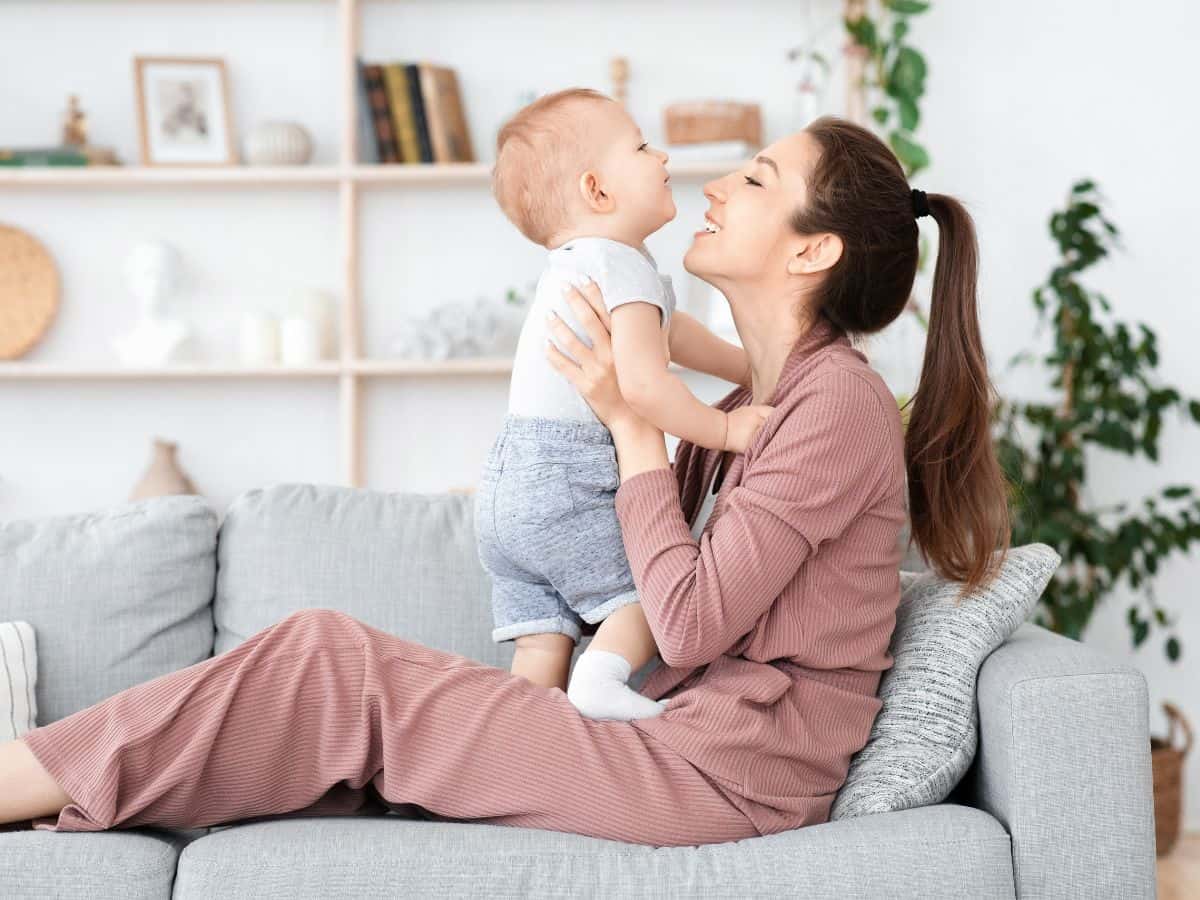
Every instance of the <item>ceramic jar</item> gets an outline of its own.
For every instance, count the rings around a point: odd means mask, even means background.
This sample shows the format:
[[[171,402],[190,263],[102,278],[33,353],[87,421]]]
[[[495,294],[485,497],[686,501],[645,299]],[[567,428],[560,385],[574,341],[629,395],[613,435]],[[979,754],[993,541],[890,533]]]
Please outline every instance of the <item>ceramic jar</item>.
[[[297,123],[287,122],[264,122],[254,127],[245,138],[243,149],[245,162],[250,165],[302,165],[310,161],[312,154],[312,140],[307,130]]]

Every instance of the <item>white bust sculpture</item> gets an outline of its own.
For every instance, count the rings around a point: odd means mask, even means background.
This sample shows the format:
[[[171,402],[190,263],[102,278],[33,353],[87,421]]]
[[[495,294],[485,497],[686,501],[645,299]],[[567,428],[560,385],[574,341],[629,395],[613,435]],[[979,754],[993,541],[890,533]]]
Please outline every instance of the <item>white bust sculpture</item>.
[[[184,322],[166,316],[167,301],[178,285],[181,264],[178,250],[165,242],[145,242],[135,246],[126,260],[125,275],[130,291],[138,302],[141,314],[139,322],[131,332],[114,340],[113,344],[120,361],[126,365],[163,365],[175,359],[191,332]]]

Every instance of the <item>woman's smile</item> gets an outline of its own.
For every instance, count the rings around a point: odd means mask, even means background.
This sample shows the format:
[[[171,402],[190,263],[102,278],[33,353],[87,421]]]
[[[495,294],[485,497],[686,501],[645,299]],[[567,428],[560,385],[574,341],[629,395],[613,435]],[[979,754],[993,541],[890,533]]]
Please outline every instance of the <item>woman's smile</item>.
[[[704,219],[705,225],[703,229],[695,232],[695,237],[708,236],[718,234],[721,230],[721,225],[712,219],[710,215],[706,214]]]

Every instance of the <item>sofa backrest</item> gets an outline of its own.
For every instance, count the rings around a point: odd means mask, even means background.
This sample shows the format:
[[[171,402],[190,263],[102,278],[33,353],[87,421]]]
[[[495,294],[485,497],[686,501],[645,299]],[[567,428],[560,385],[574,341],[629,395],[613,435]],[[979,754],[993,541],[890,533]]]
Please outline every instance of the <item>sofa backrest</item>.
[[[87,514],[0,523],[0,621],[25,620],[33,626],[37,651],[37,724],[45,725],[131,686],[210,657],[213,645],[212,597],[214,588],[217,515],[200,497],[158,497]]]
[[[491,639],[490,581],[479,563],[473,520],[473,498],[466,495],[393,493],[307,484],[286,484],[248,491],[232,503],[219,530],[217,587],[214,607],[217,653],[224,652],[296,610],[308,607],[336,608],[389,633],[490,664],[508,668],[512,644],[496,645]]]

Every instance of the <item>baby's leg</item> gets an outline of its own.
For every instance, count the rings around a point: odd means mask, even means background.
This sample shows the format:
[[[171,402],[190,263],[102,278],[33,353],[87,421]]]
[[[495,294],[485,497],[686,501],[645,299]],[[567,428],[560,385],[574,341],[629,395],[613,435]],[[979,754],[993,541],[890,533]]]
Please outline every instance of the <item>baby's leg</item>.
[[[567,607],[554,588],[524,560],[513,559],[506,547],[522,548],[529,543],[526,532],[540,530],[540,526],[528,525],[520,518],[521,509],[514,510],[514,497],[526,497],[525,485],[507,483],[526,473],[529,467],[516,464],[509,469],[515,476],[501,471],[500,460],[509,428],[507,424],[489,459],[475,503],[475,521],[480,562],[492,581],[493,639],[498,642],[516,641],[510,672],[540,686],[566,690],[570,661],[576,641],[581,637],[581,619]]]
[[[622,606],[604,619],[592,641],[576,663],[567,692],[569,699],[588,718],[629,720],[656,717],[665,708],[665,701],[654,701],[634,691],[628,684],[630,676],[648,662],[656,653],[656,646],[640,604],[633,602]]]
[[[657,648],[640,603],[632,603],[617,610],[601,623],[586,652],[606,651],[618,654],[628,662],[632,671],[636,672],[656,655]]]
[[[575,641],[570,635],[559,633],[526,634],[516,638],[513,658],[510,670],[513,675],[519,675],[540,686],[559,689],[565,691],[567,687],[567,677]]]

